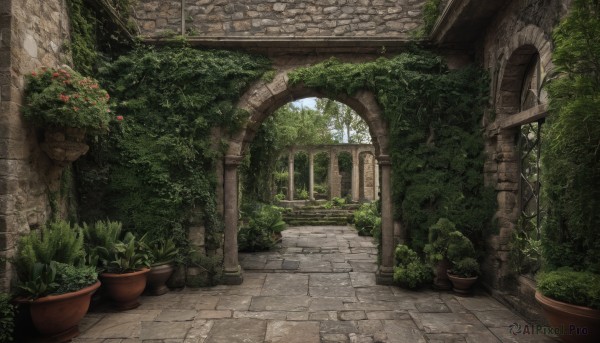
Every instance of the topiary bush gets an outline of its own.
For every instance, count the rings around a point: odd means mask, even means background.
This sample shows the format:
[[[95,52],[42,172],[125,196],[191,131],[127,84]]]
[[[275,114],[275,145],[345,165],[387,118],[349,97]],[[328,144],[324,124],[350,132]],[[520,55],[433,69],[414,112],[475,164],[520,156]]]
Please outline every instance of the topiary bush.
[[[452,267],[449,272],[450,274],[455,275],[460,277],[469,278],[478,276],[480,273],[480,269],[479,264],[476,259],[471,257],[467,257],[453,263]]]
[[[395,257],[396,265],[394,268],[393,281],[403,287],[411,289],[416,289],[432,281],[432,271],[430,267],[422,261],[414,251],[405,245],[398,245],[395,250]]]

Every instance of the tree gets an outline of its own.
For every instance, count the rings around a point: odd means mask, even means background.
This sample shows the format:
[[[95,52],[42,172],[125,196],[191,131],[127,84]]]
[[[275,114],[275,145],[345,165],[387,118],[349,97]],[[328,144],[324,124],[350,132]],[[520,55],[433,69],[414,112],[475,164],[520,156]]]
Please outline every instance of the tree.
[[[332,133],[337,143],[361,143],[366,144],[370,143],[370,133],[367,125],[361,117],[350,107],[342,103],[329,99],[317,99],[316,104],[317,109],[324,117],[328,118],[328,126]]]

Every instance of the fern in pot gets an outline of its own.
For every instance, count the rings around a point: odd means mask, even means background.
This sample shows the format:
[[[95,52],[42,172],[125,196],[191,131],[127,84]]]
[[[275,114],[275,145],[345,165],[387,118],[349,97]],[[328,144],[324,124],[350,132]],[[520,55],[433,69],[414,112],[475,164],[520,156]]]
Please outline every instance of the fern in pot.
[[[22,237],[18,243],[17,253],[13,261],[18,275],[18,283],[19,295],[17,302],[28,306],[34,326],[43,335],[44,339],[59,342],[65,342],[78,335],[78,324],[88,311],[92,294],[100,287],[95,266],[89,266],[85,264],[85,254],[82,231],[78,226],[72,227],[69,223],[62,221],[50,223]]]
[[[178,260],[179,250],[172,239],[159,238],[148,244],[148,252],[151,263],[151,268],[148,277],[148,283],[147,287],[151,295],[162,295],[168,292],[169,290],[166,283],[174,271],[174,265]]]

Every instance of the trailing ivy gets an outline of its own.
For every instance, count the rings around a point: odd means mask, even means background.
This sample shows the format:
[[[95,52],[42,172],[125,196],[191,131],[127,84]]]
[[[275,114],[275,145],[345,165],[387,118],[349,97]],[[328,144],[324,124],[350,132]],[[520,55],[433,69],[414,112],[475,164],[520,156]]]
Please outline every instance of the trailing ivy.
[[[318,88],[331,95],[342,94],[350,95],[361,89],[368,89],[375,94],[389,124],[390,148],[393,170],[393,198],[396,205],[395,217],[401,220],[408,230],[413,248],[420,252],[427,239],[427,228],[444,216],[454,222],[459,229],[479,245],[495,208],[494,190],[483,188],[483,168],[484,158],[483,139],[479,122],[486,100],[488,78],[479,70],[472,68],[450,71],[440,57],[424,52],[402,54],[390,59],[381,58],[373,62],[358,64],[342,63],[334,59],[290,73],[291,83],[303,83],[308,87]]]
[[[441,13],[442,7],[442,0],[427,0],[423,7],[423,19],[424,23],[422,27],[417,31],[417,36],[422,37],[427,36],[432,31],[435,24],[437,20]]]
[[[555,50],[553,60],[561,77],[552,80],[548,88],[550,96],[551,115],[548,120],[546,138],[547,143],[542,151],[543,172],[542,177],[549,210],[542,237],[543,253],[547,270],[563,266],[600,273],[600,179],[600,73],[600,3],[596,0],[575,0],[570,13],[554,32]]]
[[[123,121],[112,123],[111,134],[93,144],[87,157],[77,164],[81,219],[88,221],[109,218],[122,221],[125,228],[142,233],[148,232],[150,236],[173,237],[181,247],[187,243],[186,230],[190,223],[201,220],[207,225],[207,239],[215,244],[221,227],[216,208],[215,162],[220,156],[221,142],[213,142],[210,135],[213,128],[235,129],[245,117],[243,112],[235,108],[234,104],[250,82],[259,78],[270,65],[264,58],[234,52],[197,50],[187,47],[170,47],[159,49],[140,47],[101,68],[98,77],[116,101],[116,112],[123,116]]]

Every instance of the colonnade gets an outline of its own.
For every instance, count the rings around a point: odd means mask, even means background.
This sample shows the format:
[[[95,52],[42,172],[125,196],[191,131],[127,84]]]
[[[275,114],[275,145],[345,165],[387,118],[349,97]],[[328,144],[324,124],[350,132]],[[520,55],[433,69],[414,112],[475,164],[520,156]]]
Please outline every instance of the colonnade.
[[[308,156],[309,172],[309,187],[308,191],[310,200],[315,200],[314,158],[317,154],[324,153],[328,154],[329,161],[328,170],[328,178],[329,198],[337,197],[341,197],[341,177],[339,169],[338,157],[340,153],[345,152],[351,154],[352,161],[351,193],[353,202],[361,200],[361,192],[365,200],[377,200],[379,187],[379,165],[375,157],[375,149],[373,145],[365,144],[334,144],[330,145],[296,146],[288,148],[288,189],[287,200],[294,201],[295,185],[294,175],[295,169],[295,155],[300,152],[305,152]],[[361,176],[361,154],[366,154],[363,163],[363,172]],[[363,186],[361,189],[361,178]]]

